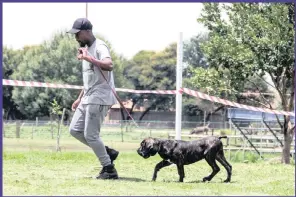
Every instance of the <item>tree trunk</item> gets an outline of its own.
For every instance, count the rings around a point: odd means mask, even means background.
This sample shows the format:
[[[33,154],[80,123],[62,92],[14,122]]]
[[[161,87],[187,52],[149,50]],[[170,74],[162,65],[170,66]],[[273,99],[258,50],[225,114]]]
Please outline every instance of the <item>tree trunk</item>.
[[[132,117],[134,106],[135,108],[136,103],[137,102],[133,102],[132,106],[129,112],[129,113]],[[127,113],[127,120],[131,120],[131,118]]]
[[[57,153],[59,151],[61,151],[60,143],[60,139],[61,131],[60,129],[63,124],[65,114],[66,110],[66,108],[63,108],[62,118],[61,119],[58,123],[58,127],[57,142],[56,149]]]
[[[151,106],[147,108],[141,115],[139,119],[140,122],[144,117],[150,110],[152,107]]]
[[[217,112],[222,109],[224,109],[224,107],[226,106],[222,105],[218,107],[214,110],[208,113],[206,118],[205,121],[206,122],[208,122],[210,118],[211,115]]]
[[[157,99],[152,105],[151,103],[151,106],[146,109],[141,115],[139,119],[140,122],[144,117],[150,110],[151,109],[157,106],[157,105],[162,101]]]
[[[285,134],[284,137],[284,146],[282,152],[282,163],[286,164],[290,164],[290,152],[291,148],[292,138],[290,134]]]
[[[120,110],[122,119],[122,121],[125,121],[126,120],[123,108],[121,106]]]
[[[282,152],[282,163],[286,164],[290,164],[290,156],[291,144],[294,136],[294,132],[291,125],[290,118],[289,116],[285,116],[284,127],[283,125],[284,141],[284,146]]]

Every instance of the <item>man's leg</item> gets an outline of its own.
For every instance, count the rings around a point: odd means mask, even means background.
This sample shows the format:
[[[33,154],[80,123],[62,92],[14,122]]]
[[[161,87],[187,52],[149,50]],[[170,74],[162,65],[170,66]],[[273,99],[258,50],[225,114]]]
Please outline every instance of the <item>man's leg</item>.
[[[69,129],[71,135],[78,140],[84,144],[88,146],[89,146],[84,136],[85,118],[85,109],[86,105],[79,105],[76,110],[73,116]],[[106,146],[105,148],[107,152],[107,153],[110,157],[111,161],[112,164],[114,160],[116,160],[117,157],[119,153],[119,152]]]
[[[111,164],[111,161],[109,155],[108,155],[106,150],[104,144],[99,135],[101,126],[106,115],[110,107],[111,106],[97,105],[87,105],[86,108],[85,119],[85,123],[84,136],[86,140],[86,141],[93,150],[100,162],[103,167],[103,169],[100,174],[99,178],[107,179],[110,178],[118,178],[118,176],[113,164]]]
[[[74,115],[73,115],[69,129],[71,135],[78,140],[84,144],[88,146],[89,146],[84,136],[85,120],[85,105],[79,104],[79,105],[75,111]]]

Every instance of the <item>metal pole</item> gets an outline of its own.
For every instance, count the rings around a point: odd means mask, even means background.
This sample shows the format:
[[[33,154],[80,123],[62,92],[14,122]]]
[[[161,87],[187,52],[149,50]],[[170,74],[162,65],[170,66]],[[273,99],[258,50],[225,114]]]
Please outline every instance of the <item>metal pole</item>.
[[[86,3],[86,18],[88,18],[88,3]]]
[[[181,94],[180,89],[182,86],[182,73],[183,55],[183,34],[181,31],[179,34],[179,37],[177,45],[177,57],[176,76],[176,104],[175,129],[176,134],[175,139],[177,140],[181,140],[181,130],[182,112],[182,92]]]

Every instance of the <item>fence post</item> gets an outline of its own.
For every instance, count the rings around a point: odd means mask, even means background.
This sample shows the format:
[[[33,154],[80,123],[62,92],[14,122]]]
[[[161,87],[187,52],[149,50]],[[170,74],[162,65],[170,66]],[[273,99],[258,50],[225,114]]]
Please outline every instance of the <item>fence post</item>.
[[[121,142],[125,141],[123,139],[123,128],[121,126]]]
[[[16,138],[20,138],[20,120],[17,120],[16,123]]]
[[[4,124],[4,119],[5,111],[6,110],[2,109],[2,126],[3,136],[5,139],[5,135]]]
[[[50,127],[52,139],[54,139],[53,128],[53,117],[51,116],[53,116],[51,112],[50,117]]]
[[[246,144],[246,140],[247,139],[243,138],[243,162],[245,159],[245,152]]]
[[[36,123],[35,121],[36,127],[36,129],[38,130],[38,134],[40,138],[40,132],[38,128],[38,117],[36,117]]]
[[[120,120],[121,136],[121,142],[123,142],[123,129],[124,125],[123,122],[125,120]]]
[[[128,132],[128,127],[129,121],[127,119],[125,122],[125,127],[126,131],[124,132]]]
[[[33,122],[32,126],[31,139],[33,139],[34,131],[34,124]]]
[[[263,139],[263,134],[265,127],[264,122],[263,124],[263,120],[261,120],[261,125],[263,129],[262,129],[260,133],[261,133],[260,146],[260,159],[262,155],[262,147],[263,149],[262,145],[263,141],[262,137]],[[267,147],[267,144],[266,145]]]

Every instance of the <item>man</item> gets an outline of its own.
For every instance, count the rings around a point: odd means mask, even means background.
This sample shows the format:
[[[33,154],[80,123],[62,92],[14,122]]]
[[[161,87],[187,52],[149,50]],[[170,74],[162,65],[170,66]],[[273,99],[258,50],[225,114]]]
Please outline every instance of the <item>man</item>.
[[[106,44],[101,40],[95,38],[92,31],[92,24],[87,18],[79,18],[74,23],[72,29],[67,32],[75,35],[75,37],[81,48],[79,48],[77,58],[82,61],[83,81],[83,85],[84,87],[77,100],[73,104],[71,109],[75,112],[70,125],[70,132],[73,137],[92,148],[99,161],[102,166],[102,170],[96,178],[99,179],[117,179],[118,175],[113,163],[119,152],[112,149],[111,150],[107,147],[105,148],[104,144],[99,135],[100,129],[104,119],[111,106],[116,103],[116,98],[112,92],[110,85],[114,90],[113,65],[109,50]]]

